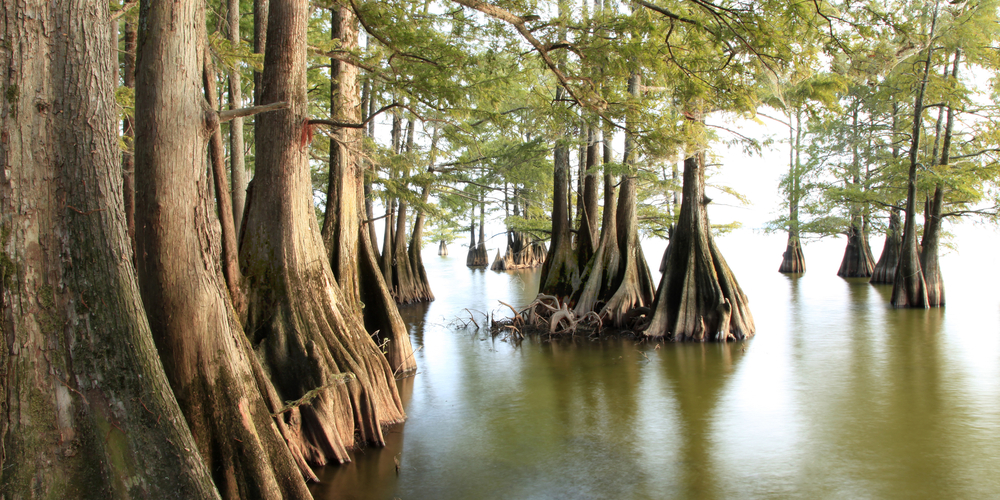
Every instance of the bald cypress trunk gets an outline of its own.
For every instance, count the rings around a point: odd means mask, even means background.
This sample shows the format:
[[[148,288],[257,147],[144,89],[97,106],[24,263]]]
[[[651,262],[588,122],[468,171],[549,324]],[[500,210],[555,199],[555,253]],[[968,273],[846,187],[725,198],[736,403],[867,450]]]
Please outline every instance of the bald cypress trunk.
[[[278,403],[268,382],[263,380],[226,290],[219,258],[221,252],[217,213],[205,167],[207,141],[218,120],[201,93],[206,50],[204,4],[192,0],[173,3],[143,3],[141,7],[136,103],[136,190],[138,278],[146,311],[165,370],[202,456],[223,498],[254,496],[281,498],[309,498],[301,472],[311,473],[300,459],[297,465],[285,442],[271,415]]]
[[[884,246],[878,261],[873,269],[872,276],[869,282],[873,284],[893,284],[895,275],[899,259],[899,255],[902,238],[899,210],[894,208],[890,212],[889,224],[886,232]]]
[[[941,307],[945,305],[945,290],[940,268],[939,255],[940,236],[943,216],[944,186],[940,181],[935,187],[934,194],[927,207],[924,232],[922,243],[922,251],[920,255],[922,271],[924,275],[928,301],[928,307]],[[948,169],[950,161],[950,151],[954,121],[954,109],[949,105],[947,109],[947,116],[938,169]],[[956,50],[952,67],[951,78],[956,80],[960,62],[961,52]]]
[[[309,7],[299,1],[271,1],[268,25],[268,50],[264,62],[264,103],[288,101],[289,109],[260,116],[257,132],[257,168],[240,255],[248,281],[249,311],[246,330],[282,401],[299,401],[298,405],[282,414],[282,420],[295,427],[297,439],[290,444],[315,464],[348,461],[347,449],[357,442],[383,445],[382,426],[403,420],[403,412],[390,366],[363,326],[362,320],[338,286],[325,253],[311,202],[312,185],[308,165],[308,137],[306,90],[306,29]]]
[[[652,321],[645,333],[650,336],[659,337],[666,336],[676,341],[716,341],[741,340],[754,335],[754,325],[746,297],[717,247],[711,234],[706,207],[709,201],[704,194],[704,153],[699,153],[684,161],[683,196],[677,227],[671,240],[668,261],[657,292]]]
[[[135,189],[134,166],[134,115],[126,114],[123,120],[123,133],[127,150],[122,155],[123,193],[126,224],[130,247],[134,251],[135,229]],[[137,39],[136,27],[131,22],[126,22],[124,32],[124,65],[122,77],[123,86],[134,91],[135,85],[135,63]],[[135,264],[135,258],[133,254],[132,259]]]
[[[373,224],[362,224],[361,219],[366,218],[364,196],[364,163],[358,152],[362,147],[362,131],[352,128],[334,129],[330,142],[330,165],[327,190],[327,205],[321,234],[335,279],[354,315],[363,316],[366,330],[377,333],[376,341],[385,345],[384,351],[391,368],[397,373],[408,373],[416,369],[408,333],[382,274],[370,237],[369,227]],[[355,66],[342,61],[331,59],[331,118],[346,123],[358,123],[363,107],[358,98],[358,71]],[[355,49],[358,44],[358,24],[351,10],[342,6],[331,8],[332,29],[331,37],[340,40],[342,48]]]
[[[897,308],[928,308],[928,296],[923,272],[921,267],[916,229],[916,182],[921,133],[921,124],[924,108],[924,95],[930,71],[933,48],[928,46],[921,79],[914,102],[914,110],[909,157],[909,168],[907,182],[906,212],[903,227],[903,238],[900,253],[900,258],[894,280],[891,304]],[[929,37],[934,38],[938,10],[935,6]]]
[[[232,216],[234,221],[234,226],[237,230],[241,227],[249,178],[245,163],[244,150],[244,136],[243,118],[234,118],[229,124],[231,197]],[[241,44],[240,20],[241,16],[239,0],[227,0],[227,13],[228,39],[234,48]],[[234,67],[229,70],[229,109],[238,109],[243,107],[242,80],[239,67]]]
[[[789,192],[789,217],[788,238],[785,251],[782,256],[782,261],[778,272],[792,274],[805,273],[806,266],[801,244],[799,226],[799,203],[801,195],[801,164],[800,160],[801,142],[801,111],[795,114],[796,126],[790,126],[790,141]],[[788,115],[791,123],[791,114]]]
[[[0,9],[6,48],[0,52],[0,89],[5,97],[0,103],[0,257],[0,334],[5,340],[0,359],[0,496],[7,498],[213,498],[219,497],[163,370],[140,299],[125,216],[114,98],[116,56],[107,3],[89,0],[55,3],[6,1]],[[65,31],[52,37],[53,25]]]

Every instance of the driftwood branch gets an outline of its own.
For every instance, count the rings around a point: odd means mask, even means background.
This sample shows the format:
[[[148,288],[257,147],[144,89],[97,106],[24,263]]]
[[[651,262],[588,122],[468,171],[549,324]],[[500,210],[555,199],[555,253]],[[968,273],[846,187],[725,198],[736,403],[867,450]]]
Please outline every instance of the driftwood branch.
[[[222,123],[230,121],[234,119],[282,109],[287,109],[290,103],[283,101],[269,104],[229,110],[218,111],[219,122]]]

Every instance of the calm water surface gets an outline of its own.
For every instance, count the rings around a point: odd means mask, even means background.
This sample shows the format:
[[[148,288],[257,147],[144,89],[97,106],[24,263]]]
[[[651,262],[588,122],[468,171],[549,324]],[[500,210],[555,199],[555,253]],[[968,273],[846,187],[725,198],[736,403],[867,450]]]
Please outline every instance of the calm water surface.
[[[403,308],[420,368],[417,375],[399,382],[409,420],[390,431],[388,447],[357,452],[351,465],[320,469],[322,483],[313,487],[316,498],[429,499],[612,498],[1000,498],[1000,291],[978,287],[995,281],[998,269],[993,252],[1000,240],[990,229],[973,229],[981,238],[942,258],[948,301],[945,310],[892,310],[888,305],[890,289],[835,276],[845,240],[818,241],[805,245],[808,273],[796,278],[776,273],[785,237],[764,237],[745,231],[719,239],[720,246],[750,299],[758,334],[746,343],[694,345],[656,344],[625,340],[525,341],[518,348],[462,325],[471,314],[483,325],[483,314],[509,315],[498,299],[520,307],[536,296],[536,272],[499,273],[465,268],[465,249],[454,244],[451,258],[439,258],[429,248],[424,257],[437,301]],[[662,246],[648,245],[647,258],[658,263]],[[874,252],[881,251],[881,241],[872,241]]]

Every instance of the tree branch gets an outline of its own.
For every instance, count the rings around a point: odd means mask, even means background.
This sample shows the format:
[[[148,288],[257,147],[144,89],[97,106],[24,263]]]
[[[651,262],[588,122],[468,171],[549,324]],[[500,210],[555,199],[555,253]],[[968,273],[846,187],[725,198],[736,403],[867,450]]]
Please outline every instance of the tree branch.
[[[287,109],[289,106],[288,102],[281,101],[269,104],[229,110],[217,111],[218,117],[220,123],[228,122],[234,119],[282,109]]]

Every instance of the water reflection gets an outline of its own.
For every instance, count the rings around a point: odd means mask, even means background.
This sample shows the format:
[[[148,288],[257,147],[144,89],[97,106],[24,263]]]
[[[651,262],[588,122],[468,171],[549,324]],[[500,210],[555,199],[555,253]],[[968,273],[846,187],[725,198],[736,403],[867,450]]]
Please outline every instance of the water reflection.
[[[387,448],[360,451],[351,465],[320,470],[323,484],[313,487],[316,498],[892,498],[990,498],[1000,487],[1000,372],[1000,308],[996,299],[950,281],[948,309],[896,311],[887,305],[891,288],[834,276],[843,244],[833,241],[829,253],[835,256],[830,271],[812,263],[809,273],[790,277],[759,266],[752,256],[725,250],[750,300],[759,336],[740,344],[675,345],[619,340],[525,341],[518,348],[462,325],[454,318],[508,313],[498,300],[520,307],[531,301],[537,288],[537,272],[468,270],[458,258],[425,257],[437,301],[401,309],[417,350],[418,374],[399,383],[409,417],[405,425],[389,430]]]

